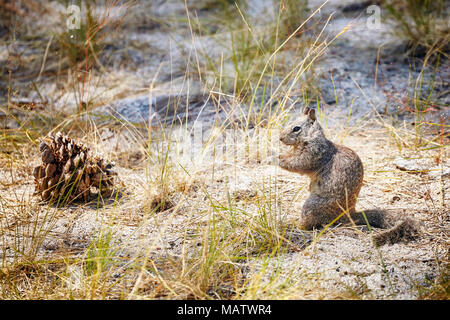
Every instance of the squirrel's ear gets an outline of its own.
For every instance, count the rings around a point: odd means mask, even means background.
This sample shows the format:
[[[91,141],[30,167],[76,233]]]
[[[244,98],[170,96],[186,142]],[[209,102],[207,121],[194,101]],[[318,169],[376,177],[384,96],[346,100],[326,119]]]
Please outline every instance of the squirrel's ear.
[[[310,119],[314,121],[316,120],[315,109],[309,109],[308,107],[308,111],[306,113]]]

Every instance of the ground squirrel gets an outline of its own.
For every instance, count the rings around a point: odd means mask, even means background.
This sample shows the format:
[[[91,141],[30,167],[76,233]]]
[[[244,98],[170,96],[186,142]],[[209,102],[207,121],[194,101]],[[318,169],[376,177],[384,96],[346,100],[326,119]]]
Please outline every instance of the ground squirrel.
[[[301,215],[301,226],[306,229],[313,229],[330,223],[342,213],[348,211],[338,220],[347,222],[351,219],[357,224],[367,224],[361,212],[355,212],[355,206],[363,181],[363,165],[358,155],[352,150],[344,146],[335,144],[326,138],[322,128],[316,118],[314,109],[305,108],[302,116],[281,132],[280,139],[284,144],[291,146],[290,151],[279,156],[279,166],[286,170],[308,176],[310,180],[310,195],[303,205]],[[377,244],[394,243],[402,239],[412,238],[417,232],[416,223],[399,210],[381,210],[375,209],[364,211],[370,226],[388,229],[374,235]]]

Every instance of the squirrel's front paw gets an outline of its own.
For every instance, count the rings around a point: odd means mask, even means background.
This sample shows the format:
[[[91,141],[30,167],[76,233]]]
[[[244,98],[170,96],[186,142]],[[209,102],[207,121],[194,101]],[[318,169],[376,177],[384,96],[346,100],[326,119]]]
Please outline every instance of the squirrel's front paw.
[[[288,167],[287,166],[288,161],[287,160],[288,156],[284,154],[280,154],[278,158],[278,163],[280,167],[284,168]]]
[[[278,157],[278,164],[281,168],[286,169],[288,169],[290,166],[291,160],[290,162],[289,155],[287,154],[280,154]]]

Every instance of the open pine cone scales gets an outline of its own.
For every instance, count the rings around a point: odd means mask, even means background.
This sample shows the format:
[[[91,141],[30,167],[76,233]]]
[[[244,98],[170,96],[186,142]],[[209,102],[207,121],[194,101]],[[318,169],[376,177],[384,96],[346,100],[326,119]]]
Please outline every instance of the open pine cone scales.
[[[98,157],[92,157],[89,153],[89,149],[82,144],[74,141],[70,138],[58,132],[55,136],[50,136],[41,142],[39,146],[41,154],[42,164],[34,168],[33,174],[35,179],[36,194],[39,194],[43,200],[48,201],[68,202],[69,201],[82,198],[84,201],[88,201],[95,194],[95,190],[105,192],[113,186],[115,173],[112,169],[114,165],[111,163],[107,163],[102,159]]]

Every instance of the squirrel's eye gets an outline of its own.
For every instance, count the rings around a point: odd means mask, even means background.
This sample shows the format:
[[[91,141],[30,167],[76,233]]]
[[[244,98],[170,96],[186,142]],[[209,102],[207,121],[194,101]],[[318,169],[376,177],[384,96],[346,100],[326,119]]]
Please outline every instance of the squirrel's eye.
[[[292,131],[293,132],[297,132],[301,130],[301,127],[299,126],[295,126]]]

